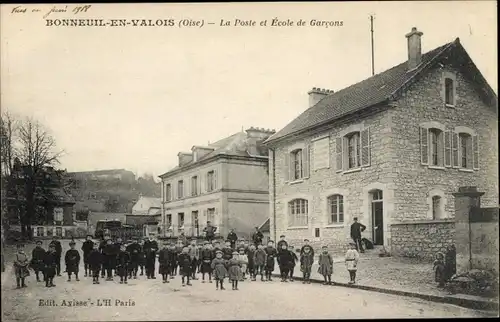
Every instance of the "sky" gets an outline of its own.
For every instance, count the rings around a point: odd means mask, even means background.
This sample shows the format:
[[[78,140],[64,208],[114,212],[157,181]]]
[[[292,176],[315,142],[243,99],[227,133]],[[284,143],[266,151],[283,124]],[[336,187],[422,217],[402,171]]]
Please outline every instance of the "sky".
[[[115,19],[181,19],[204,20],[204,27],[46,27],[42,16],[54,6],[40,4],[24,5],[26,12],[12,13],[13,5],[0,5],[1,108],[20,117],[33,116],[50,130],[63,154],[60,167],[72,171],[124,168],[139,174],[150,173],[156,176],[166,172],[177,164],[177,152],[191,150],[192,145],[204,145],[253,126],[279,130],[309,107],[307,92],[314,86],[337,91],[371,76],[370,14],[374,16],[375,74],[407,60],[407,41],[405,36],[414,26],[423,32],[421,51],[425,52],[458,38],[493,89],[497,93],[497,21],[495,1],[408,2],[241,3],[177,4],[93,4],[87,12],[76,14],[70,12],[75,6],[68,6],[68,12],[51,13],[46,19],[70,18]],[[270,27],[269,22],[275,18],[295,21],[302,19],[307,23],[303,27]],[[257,27],[220,26],[221,18],[233,23],[235,19],[256,21]],[[312,19],[343,22],[342,27],[310,26]],[[260,20],[268,20],[268,27],[259,27]],[[66,9],[63,4],[56,7]]]

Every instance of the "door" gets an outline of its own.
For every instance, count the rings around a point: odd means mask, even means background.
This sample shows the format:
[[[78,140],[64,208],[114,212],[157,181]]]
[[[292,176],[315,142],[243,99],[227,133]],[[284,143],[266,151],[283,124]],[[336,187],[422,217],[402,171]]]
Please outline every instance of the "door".
[[[383,245],[384,243],[383,219],[383,202],[381,201],[373,201],[372,204],[372,217],[373,237],[373,241],[374,245]]]

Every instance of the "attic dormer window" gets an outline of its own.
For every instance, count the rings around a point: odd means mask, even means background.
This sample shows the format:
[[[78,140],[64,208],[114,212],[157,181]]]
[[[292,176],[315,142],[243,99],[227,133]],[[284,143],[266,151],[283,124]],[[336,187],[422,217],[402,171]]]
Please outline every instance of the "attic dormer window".
[[[443,74],[442,89],[442,97],[446,106],[449,107],[455,107],[456,105],[457,96],[456,91],[457,83],[456,76],[454,73],[450,72],[444,72]]]
[[[446,78],[445,81],[445,101],[446,105],[454,105],[454,101],[453,84],[453,80],[450,78]]]

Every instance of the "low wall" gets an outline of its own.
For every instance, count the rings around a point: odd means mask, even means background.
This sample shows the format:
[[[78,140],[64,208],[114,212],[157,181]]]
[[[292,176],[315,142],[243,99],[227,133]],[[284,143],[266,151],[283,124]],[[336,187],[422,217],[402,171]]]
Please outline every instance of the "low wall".
[[[435,255],[438,251],[445,253],[447,246],[455,243],[455,225],[454,221],[448,220],[430,220],[428,221],[422,221],[393,223],[391,226],[391,253],[396,256],[412,257],[429,260],[433,260]]]
[[[499,235],[498,208],[481,208],[477,209],[472,209],[471,216],[471,235],[471,257],[472,267],[476,269],[492,270],[498,273],[499,261]]]

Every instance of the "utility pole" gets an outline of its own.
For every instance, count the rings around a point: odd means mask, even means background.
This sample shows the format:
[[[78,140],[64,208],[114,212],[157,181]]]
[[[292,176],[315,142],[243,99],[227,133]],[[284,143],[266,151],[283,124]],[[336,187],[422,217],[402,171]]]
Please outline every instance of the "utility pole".
[[[372,70],[372,77],[374,74],[374,38],[373,34],[374,34],[373,26],[373,22],[374,18],[373,15],[370,15],[371,34],[371,52]]]

